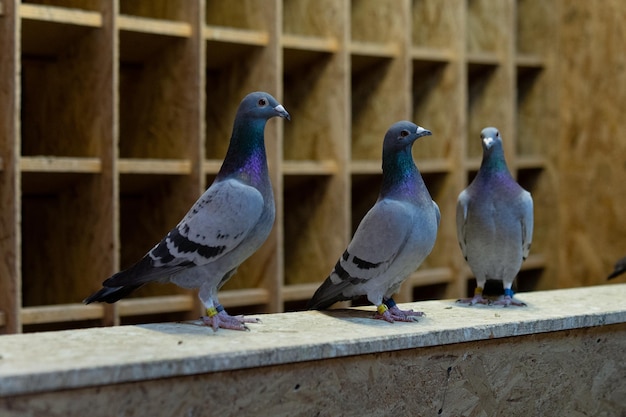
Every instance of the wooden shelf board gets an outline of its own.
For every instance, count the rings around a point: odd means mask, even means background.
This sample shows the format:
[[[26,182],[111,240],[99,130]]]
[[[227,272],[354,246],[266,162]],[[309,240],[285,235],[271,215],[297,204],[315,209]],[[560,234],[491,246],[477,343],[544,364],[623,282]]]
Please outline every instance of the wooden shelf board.
[[[78,304],[64,304],[60,305],[38,306],[21,308],[21,321],[25,325],[66,322],[89,320],[97,320],[102,318],[104,314],[104,306],[100,304],[92,304],[88,305]]]
[[[269,33],[265,31],[224,27],[212,26],[205,26],[203,29],[203,36],[205,40],[210,41],[258,46],[267,46],[269,43]]]
[[[294,301],[307,300],[311,298],[314,293],[321,284],[321,281],[316,283],[298,284],[291,285],[287,285],[282,288],[282,296],[284,301]]]
[[[311,161],[312,160],[300,161],[289,160],[287,161],[283,161],[282,166],[282,171],[284,175],[334,175],[338,173],[339,169],[337,164],[334,160]]]
[[[541,169],[545,168],[546,164],[546,160],[543,156],[539,155],[521,155],[516,157],[515,162],[515,166],[517,170],[532,169]]]
[[[206,174],[216,175],[219,171],[222,165],[223,161],[221,160],[205,160],[203,163],[203,172]]]
[[[383,43],[351,41],[349,47],[350,54],[355,55],[388,58],[397,58],[400,54],[400,47],[398,43],[394,42]]]
[[[184,38],[188,38],[192,36],[193,30],[191,24],[185,22],[173,21],[126,15],[121,15],[117,17],[118,28],[122,31],[137,32],[142,33]]]
[[[151,159],[120,158],[118,162],[118,171],[122,174],[158,174],[181,175],[188,175],[192,173],[192,162],[188,160]]]
[[[270,44],[269,33],[266,31],[232,28],[219,27],[213,26],[205,26],[203,29],[203,34],[206,41],[206,62],[209,69],[221,68],[232,64],[237,65],[244,60],[257,48],[263,48]]]
[[[194,307],[194,300],[192,295],[174,295],[170,296],[165,296],[138,298],[125,299],[118,302],[118,312],[121,317],[178,312],[191,311]]]
[[[526,270],[541,269],[545,267],[547,263],[546,258],[544,254],[540,253],[533,254],[531,253],[527,259],[523,263],[521,269],[522,271]]]
[[[283,48],[288,49],[302,50],[329,53],[336,53],[339,49],[339,44],[336,38],[327,38],[298,35],[288,34],[283,34],[281,40]]]
[[[20,4],[19,9],[19,14],[22,19],[34,20],[48,22],[98,28],[103,26],[103,19],[101,13],[93,11],[65,8],[53,6],[30,4]]]
[[[542,69],[545,65],[545,61],[541,56],[532,54],[517,54],[515,58],[515,62],[518,67],[526,68],[531,69]]]
[[[444,49],[440,49],[424,47],[412,47],[410,51],[410,56],[413,61],[421,61],[435,63],[446,63],[454,59],[454,55],[452,51]]]
[[[468,158],[468,159],[464,161],[464,166],[465,170],[472,171],[478,171],[480,167],[482,161],[482,157],[474,157],[472,158]]]
[[[234,307],[269,304],[270,298],[269,290],[263,288],[248,288],[250,289],[228,290],[218,292],[218,297],[220,301],[225,308]]]
[[[426,160],[416,161],[416,164],[419,170],[423,174],[429,174],[440,173],[444,174],[452,171],[452,165],[450,161],[445,159],[424,159]],[[350,162],[350,172],[353,174],[382,174],[381,161],[375,160],[356,160]]]
[[[51,172],[84,173],[100,173],[102,169],[102,164],[99,158],[86,158],[60,157],[38,156],[24,156],[20,158],[20,168],[22,172]]]
[[[490,52],[469,52],[467,55],[467,61],[469,65],[486,66],[497,66],[501,64],[501,60],[496,53]]]
[[[419,270],[411,274],[404,285],[409,285],[412,287],[440,284],[446,284],[451,283],[454,279],[454,274],[451,268],[443,267],[433,268]]]

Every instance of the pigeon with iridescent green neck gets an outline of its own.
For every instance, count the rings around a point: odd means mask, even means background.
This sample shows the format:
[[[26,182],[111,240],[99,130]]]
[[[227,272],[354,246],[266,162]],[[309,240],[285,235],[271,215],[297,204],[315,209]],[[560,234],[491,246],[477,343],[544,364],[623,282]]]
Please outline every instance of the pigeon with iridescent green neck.
[[[503,281],[504,296],[493,304],[525,306],[525,304],[515,299],[512,284],[524,260],[528,257],[533,235],[533,201],[531,195],[520,186],[511,175],[506,164],[500,132],[495,128],[487,127],[481,131],[483,158],[479,171],[472,182],[458,197],[456,215],[457,235],[461,250],[477,281],[477,286],[474,297],[458,300],[462,303],[477,304],[489,304],[488,300],[484,298],[482,292],[487,280]]]
[[[389,321],[412,321],[423,313],[410,310],[402,310],[397,306],[392,297],[409,275],[417,269],[433,248],[439,226],[440,214],[437,204],[433,201],[413,160],[411,151],[413,143],[419,138],[431,134],[428,130],[407,121],[401,121],[391,126],[385,135],[383,145],[382,184],[378,199],[361,221],[350,243],[330,274],[315,293],[308,305],[309,309],[326,309],[337,301],[353,299],[363,295],[378,308],[375,318]]]
[[[276,116],[289,119],[289,114],[270,94],[263,92],[254,92],[245,97],[240,104],[236,114],[229,147],[221,168],[215,180],[178,224],[136,264],[112,276],[103,282],[104,287],[83,301],[88,304],[96,301],[112,303],[126,296],[136,289],[149,282],[171,282],[188,289],[199,288],[199,297],[208,314],[202,320],[216,331],[219,327],[238,330],[246,329],[245,323],[258,321],[240,316],[235,317],[228,315],[218,301],[217,291],[235,273],[238,266],[256,251],[266,240],[274,223],[275,213],[274,196],[269,178],[264,139],[264,131],[267,121]]]

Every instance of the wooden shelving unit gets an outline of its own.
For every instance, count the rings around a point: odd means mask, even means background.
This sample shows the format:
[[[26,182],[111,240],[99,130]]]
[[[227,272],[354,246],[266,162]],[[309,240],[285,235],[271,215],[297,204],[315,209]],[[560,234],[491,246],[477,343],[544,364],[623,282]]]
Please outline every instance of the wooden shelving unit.
[[[555,214],[551,206],[555,187],[548,157],[553,145],[535,133],[552,129],[547,119],[556,104],[544,87],[553,80],[554,50],[549,37],[555,15],[541,2],[522,0],[243,0],[235,6],[220,0],[2,0],[0,18],[0,234],[0,333],[194,318],[200,313],[195,294],[172,286],[151,285],[115,305],[81,305],[81,300],[99,287],[102,280],[138,259],[180,219],[216,174],[226,150],[235,110],[242,97],[250,91],[265,90],[275,95],[292,114],[292,122],[269,121],[266,131],[268,156],[277,205],[277,221],[269,240],[222,290],[221,299],[228,308],[246,313],[275,312],[302,308],[339,257],[361,218],[375,201],[380,183],[382,137],[391,123],[406,118],[432,130],[435,135],[416,144],[413,156],[442,212],[441,227],[434,252],[402,288],[399,300],[464,296],[474,287],[457,245],[454,218],[456,197],[479,168],[481,152],[478,133],[486,125],[497,125],[503,134],[509,165],[522,184],[533,193],[536,207],[536,231],[532,254],[521,273],[520,289],[550,288],[546,272],[553,268],[550,237],[543,231]]]

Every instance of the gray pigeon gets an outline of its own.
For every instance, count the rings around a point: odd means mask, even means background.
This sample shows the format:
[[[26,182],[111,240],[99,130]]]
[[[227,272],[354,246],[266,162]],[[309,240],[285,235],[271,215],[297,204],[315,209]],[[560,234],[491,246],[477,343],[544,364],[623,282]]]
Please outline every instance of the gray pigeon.
[[[613,272],[607,277],[607,279],[611,279],[616,277],[620,275],[625,272],[626,272],[626,257],[620,259],[615,263]]]
[[[274,223],[275,207],[272,188],[269,177],[264,140],[264,129],[267,121],[275,116],[290,119],[288,112],[269,94],[262,91],[248,94],[241,102],[236,114],[228,151],[216,179],[196,202],[178,225],[174,228],[140,260],[129,268],[115,274],[103,282],[103,288],[85,300],[86,305],[96,301],[112,303],[128,295],[134,290],[149,282],[171,282],[188,289],[199,288],[199,297],[206,309],[207,315],[202,320],[216,331],[219,327],[238,330],[246,330],[245,323],[258,321],[240,316],[235,317],[228,315],[218,301],[217,291],[236,271],[239,265],[255,252],[266,240]]]
[[[533,202],[530,194],[517,184],[507,168],[500,133],[496,128],[488,127],[481,131],[483,158],[479,171],[472,182],[458,197],[456,214],[457,236],[463,254],[476,278],[477,284],[474,297],[460,300],[458,302],[473,304],[488,304],[482,293],[487,280],[503,281],[504,297],[496,301],[495,304],[524,306],[525,304],[513,298],[514,293],[511,287],[523,261],[527,258],[531,245],[533,229]]]
[[[423,314],[412,310],[404,311],[397,307],[392,297],[409,274],[415,271],[433,248],[439,226],[440,214],[437,204],[433,201],[413,160],[411,150],[416,139],[431,134],[428,130],[407,121],[401,121],[391,126],[384,137],[382,165],[382,184],[379,196],[375,204],[364,217],[358,227],[348,247],[330,274],[314,294],[308,305],[309,309],[326,309],[337,301],[353,299],[365,294],[371,303],[377,306],[377,314],[373,317],[389,321],[410,321]]]

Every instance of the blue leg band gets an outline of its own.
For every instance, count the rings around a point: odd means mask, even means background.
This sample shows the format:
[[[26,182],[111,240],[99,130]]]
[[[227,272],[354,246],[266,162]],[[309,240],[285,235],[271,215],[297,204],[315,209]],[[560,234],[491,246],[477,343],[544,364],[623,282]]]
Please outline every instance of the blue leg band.
[[[514,292],[513,290],[509,288],[510,289],[504,289],[504,295],[513,298],[514,294]]]
[[[392,307],[396,306],[396,302],[392,299],[394,298],[389,298],[383,302],[389,309],[394,308]]]

